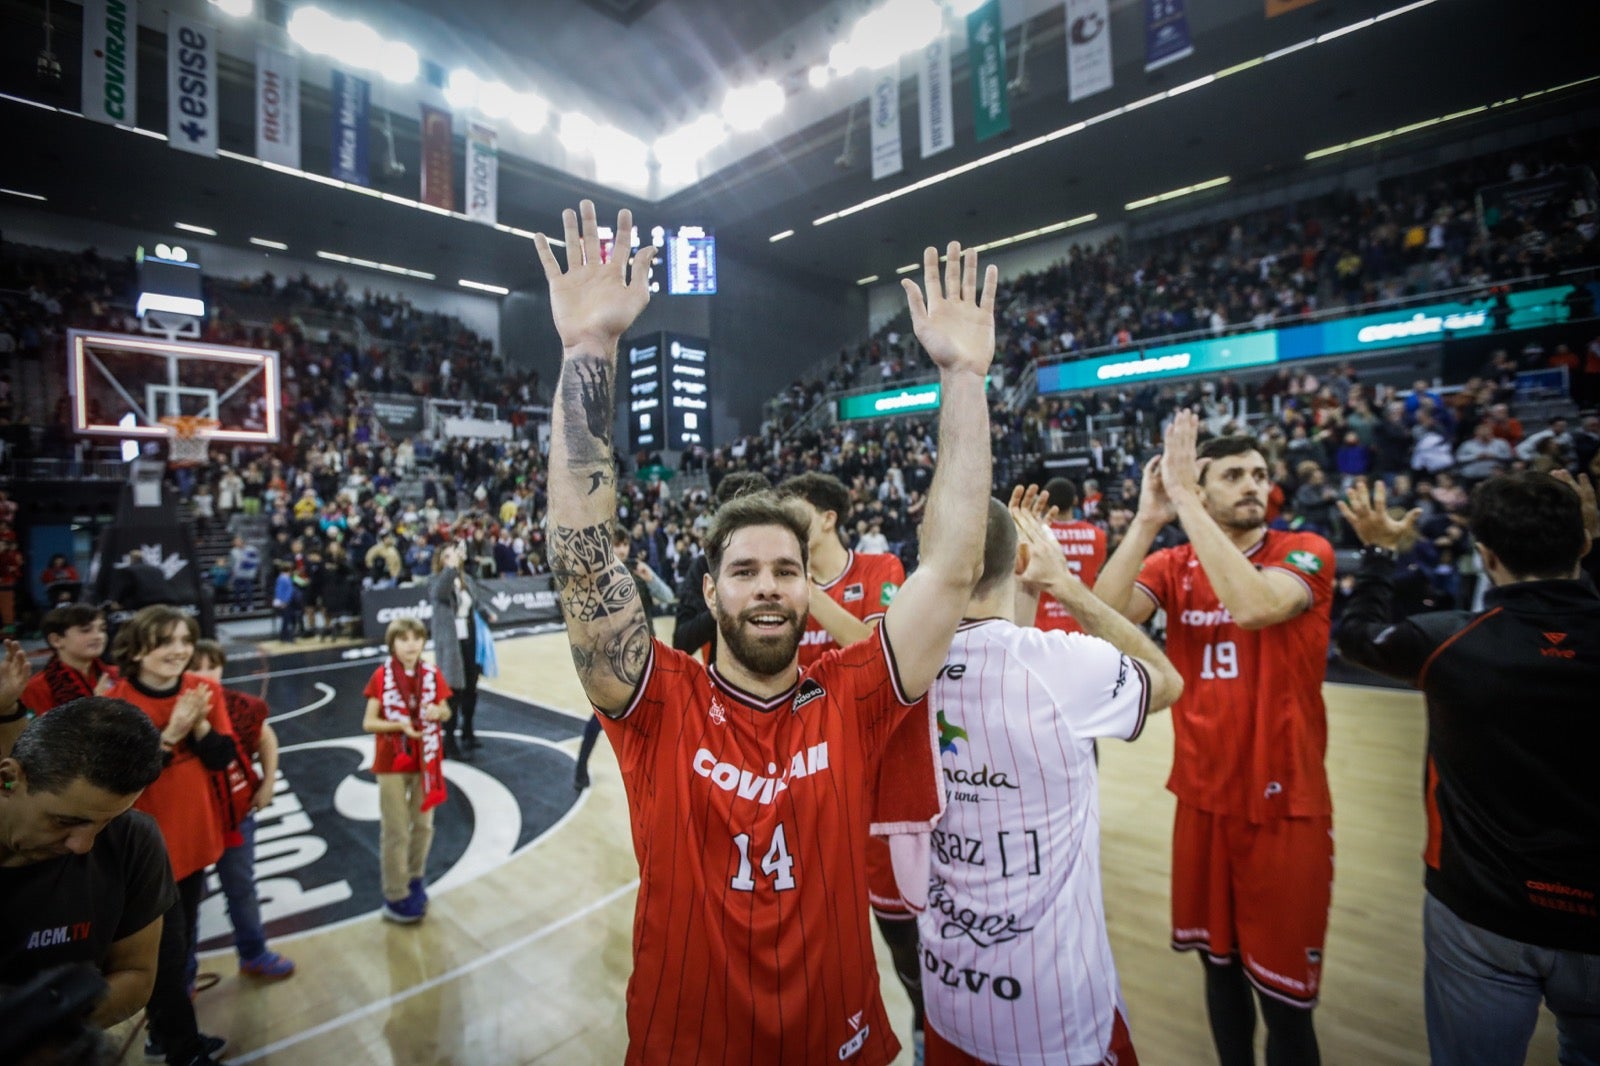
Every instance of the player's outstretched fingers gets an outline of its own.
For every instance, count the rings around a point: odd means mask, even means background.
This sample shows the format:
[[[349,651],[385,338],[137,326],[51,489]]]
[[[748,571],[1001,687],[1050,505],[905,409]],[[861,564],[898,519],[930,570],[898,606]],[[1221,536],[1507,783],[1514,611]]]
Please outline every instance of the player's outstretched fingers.
[[[961,247],[958,241],[952,241],[947,246],[946,255],[943,297],[948,300],[960,301],[961,297]]]

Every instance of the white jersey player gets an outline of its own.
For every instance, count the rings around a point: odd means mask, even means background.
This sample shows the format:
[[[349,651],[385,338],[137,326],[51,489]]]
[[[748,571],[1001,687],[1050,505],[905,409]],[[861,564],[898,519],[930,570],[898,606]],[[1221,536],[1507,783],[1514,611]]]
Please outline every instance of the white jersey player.
[[[1011,510],[992,500],[983,574],[930,698],[938,723],[948,808],[931,838],[931,876],[927,908],[920,916],[928,1064],[1136,1064],[1105,927],[1099,863],[1099,816],[1094,739],[1138,737],[1148,711],[1167,708],[1182,692],[1182,678],[1145,634],[1099,600],[1075,577],[1037,512],[1032,491],[1013,493]],[[1042,631],[1013,624],[1012,618],[1034,619],[1039,592],[1055,595],[1084,626],[1085,635]]]

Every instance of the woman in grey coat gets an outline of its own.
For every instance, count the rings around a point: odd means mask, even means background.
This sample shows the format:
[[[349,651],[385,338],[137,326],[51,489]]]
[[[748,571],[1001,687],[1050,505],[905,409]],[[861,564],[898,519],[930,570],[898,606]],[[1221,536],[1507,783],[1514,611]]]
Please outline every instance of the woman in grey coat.
[[[446,725],[446,755],[453,758],[468,758],[478,746],[473,723],[476,708],[478,674],[475,611],[483,611],[492,621],[495,617],[489,609],[487,595],[480,584],[463,568],[461,548],[453,543],[442,547],[435,553],[428,595],[431,606],[430,635],[435,645],[435,663],[453,692],[449,700],[453,712]],[[461,747],[456,742],[457,722],[461,724]]]

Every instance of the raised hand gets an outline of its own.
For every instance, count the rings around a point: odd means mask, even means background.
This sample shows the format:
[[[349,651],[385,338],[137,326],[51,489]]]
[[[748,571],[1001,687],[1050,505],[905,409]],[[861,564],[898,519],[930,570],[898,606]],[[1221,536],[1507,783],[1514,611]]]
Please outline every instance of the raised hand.
[[[1163,526],[1175,520],[1177,516],[1176,508],[1165,487],[1162,469],[1163,455],[1157,455],[1148,460],[1144,467],[1137,510],[1136,519],[1146,520],[1158,526]]]
[[[1162,485],[1169,497],[1175,498],[1199,495],[1199,480],[1201,465],[1196,456],[1199,421],[1198,415],[1185,408],[1178,411],[1173,417],[1164,435],[1164,444],[1160,467]]]
[[[27,657],[20,643],[14,640],[5,640],[4,645],[4,659],[0,663],[0,712],[5,712],[16,704],[29,679],[31,671]]]
[[[633,229],[631,210],[619,210],[611,258],[603,263],[594,204],[587,199],[580,202],[579,211],[563,211],[567,265],[563,272],[545,235],[536,233],[535,244],[549,284],[552,317],[564,347],[570,350],[591,343],[609,350],[649,303],[648,273],[656,248],[647,244],[629,259]]]
[[[1045,510],[1049,495],[1039,491],[1037,485],[1030,485],[1025,492],[1020,486],[1014,489],[1009,504],[1010,513],[1018,532],[1019,542],[1028,547],[1026,567],[1018,579],[1029,593],[1042,592],[1053,583],[1076,581],[1057,542],[1048,529],[1048,516],[1056,513],[1054,508]]]
[[[1597,503],[1596,490],[1587,473],[1580,473],[1575,480],[1573,475],[1562,467],[1552,471],[1552,476],[1566,484],[1578,494],[1581,504],[1585,529],[1592,540],[1600,540],[1600,507]]]
[[[901,282],[907,296],[914,333],[937,367],[944,372],[968,371],[985,376],[993,359],[995,343],[994,301],[999,271],[992,264],[986,268],[980,294],[977,252],[963,252],[958,242],[949,243],[944,278],[941,286],[937,250],[931,245],[924,250],[924,294],[909,277]]]
[[[1364,481],[1358,480],[1347,491],[1345,501],[1338,501],[1337,507],[1364,545],[1372,545],[1393,551],[1404,541],[1416,537],[1416,525],[1422,513],[1420,508],[1414,508],[1398,521],[1388,514],[1386,485],[1380,480],[1369,491]]]
[[[1014,488],[1008,506],[1012,510],[1020,508],[1030,513],[1040,521],[1046,523],[1053,521],[1059,513],[1059,507],[1049,506],[1049,492],[1040,489],[1036,484],[1029,484],[1025,489],[1020,485]]]

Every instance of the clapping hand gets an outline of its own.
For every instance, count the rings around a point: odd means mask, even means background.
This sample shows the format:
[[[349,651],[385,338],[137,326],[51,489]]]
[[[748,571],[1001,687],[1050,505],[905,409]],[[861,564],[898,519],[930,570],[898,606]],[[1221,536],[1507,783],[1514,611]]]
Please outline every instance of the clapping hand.
[[[997,266],[989,265],[984,274],[980,294],[977,251],[962,252],[959,242],[949,243],[944,278],[941,286],[937,248],[930,246],[924,250],[924,294],[911,279],[902,279],[915,335],[937,367],[944,372],[969,371],[983,378],[992,362],[995,347],[994,302],[998,279]]]
[[[1338,501],[1338,509],[1364,545],[1372,545],[1392,551],[1396,550],[1400,543],[1416,536],[1416,525],[1422,513],[1420,508],[1414,508],[1399,521],[1391,517],[1387,508],[1387,488],[1381,480],[1375,483],[1369,491],[1364,480],[1357,480],[1346,492],[1347,501]]]
[[[1029,485],[1025,491],[1021,486],[1014,488],[1009,504],[1009,509],[1021,543],[1027,547],[1027,563],[1018,580],[1030,595],[1046,591],[1052,583],[1077,582],[1069,567],[1059,545],[1048,529],[1048,523],[1058,512],[1058,508],[1048,507],[1048,493],[1040,491],[1037,485]]]
[[[1552,476],[1566,484],[1578,494],[1580,500],[1585,529],[1591,540],[1600,540],[1600,507],[1597,503],[1596,490],[1588,474],[1582,473],[1575,479],[1572,474],[1562,467],[1552,471]]]
[[[564,347],[570,350],[591,342],[609,350],[643,310],[649,300],[648,271],[657,249],[647,244],[629,258],[633,231],[631,210],[619,210],[611,256],[603,263],[594,202],[586,199],[580,202],[579,211],[564,210],[563,217],[567,265],[563,272],[544,234],[535,235],[536,248],[548,281],[553,320]],[[631,282],[627,270],[632,263]]]
[[[1180,410],[1174,415],[1165,432],[1163,450],[1160,460],[1161,483],[1169,497],[1175,503],[1199,496],[1199,477],[1205,463],[1197,459],[1197,447],[1199,420],[1197,415],[1185,408]]]
[[[20,643],[14,640],[5,640],[4,645],[4,659],[0,663],[0,712],[6,711],[16,704],[29,679],[31,671],[26,654]]]

